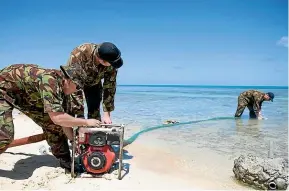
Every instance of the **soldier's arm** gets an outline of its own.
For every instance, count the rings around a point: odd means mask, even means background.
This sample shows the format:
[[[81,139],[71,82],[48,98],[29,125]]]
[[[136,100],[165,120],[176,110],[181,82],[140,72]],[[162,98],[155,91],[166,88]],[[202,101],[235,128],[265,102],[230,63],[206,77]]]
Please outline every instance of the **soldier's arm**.
[[[66,113],[62,105],[63,101],[62,93],[62,89],[60,85],[56,79],[49,75],[46,75],[42,77],[42,81],[40,85],[40,90],[42,97],[44,105],[44,113],[48,113],[53,123],[57,125],[65,127],[82,126],[86,126],[87,124],[87,120],[79,118],[75,118]]]
[[[102,107],[103,105],[103,111],[109,113],[114,110],[114,101],[116,90],[116,84],[117,84],[116,80],[117,74],[117,70],[115,69],[111,69],[111,70],[107,72],[104,74],[103,91],[103,102]]]
[[[79,118],[75,118],[64,112],[48,112],[49,115],[52,121],[57,125],[64,127],[84,126],[89,126],[89,125],[86,119]]]
[[[259,114],[261,111],[261,107],[262,105],[263,95],[261,94],[257,95],[254,95],[254,106],[253,107],[256,114]]]

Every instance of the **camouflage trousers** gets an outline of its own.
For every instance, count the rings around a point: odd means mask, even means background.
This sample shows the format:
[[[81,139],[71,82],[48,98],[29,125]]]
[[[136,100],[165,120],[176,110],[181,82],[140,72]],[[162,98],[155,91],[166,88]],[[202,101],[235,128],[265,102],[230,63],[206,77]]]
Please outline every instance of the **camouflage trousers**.
[[[246,100],[243,96],[239,96],[238,99],[238,104],[237,109],[235,113],[235,117],[241,117],[243,113],[246,108],[246,106],[249,110],[249,114],[250,118],[257,118],[256,114],[253,107],[253,104],[249,103],[248,100]]]
[[[34,121],[38,125],[42,128],[45,138],[48,144],[51,148],[52,153],[57,159],[61,159],[65,161],[70,161],[70,153],[68,143],[66,136],[63,131],[61,126],[55,125],[51,120],[48,114],[43,113],[38,111],[31,111],[19,110],[22,112]],[[12,115],[12,111],[14,107],[4,99],[0,99],[0,154],[6,151],[9,145],[14,139],[14,127]]]

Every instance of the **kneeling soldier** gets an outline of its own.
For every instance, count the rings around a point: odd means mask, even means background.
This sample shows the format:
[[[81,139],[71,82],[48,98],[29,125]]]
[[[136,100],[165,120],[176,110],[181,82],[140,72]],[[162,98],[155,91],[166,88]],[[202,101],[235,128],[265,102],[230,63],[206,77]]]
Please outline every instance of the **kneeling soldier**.
[[[42,128],[47,142],[51,149],[53,155],[60,160],[60,166],[70,171],[71,159],[67,138],[72,139],[71,135],[65,133],[70,130],[70,128],[74,126],[99,126],[100,121],[95,119],[84,119],[71,116],[77,112],[83,113],[84,109],[82,105],[74,104],[71,94],[77,92],[77,88],[81,89],[83,83],[81,79],[86,76],[79,68],[72,67],[68,70],[45,69],[33,64],[15,64],[0,70],[0,154],[5,152],[14,138],[14,128],[12,114],[12,110],[16,108],[29,117],[38,125]]]

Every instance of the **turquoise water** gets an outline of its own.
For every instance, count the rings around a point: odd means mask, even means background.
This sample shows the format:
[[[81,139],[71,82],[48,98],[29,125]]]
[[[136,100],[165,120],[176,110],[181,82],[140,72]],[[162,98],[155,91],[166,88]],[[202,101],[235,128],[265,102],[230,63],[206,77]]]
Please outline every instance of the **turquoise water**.
[[[232,87],[210,86],[119,86],[115,100],[115,110],[112,114],[113,123],[123,123],[127,125],[125,138],[142,143],[157,147],[168,148],[176,148],[181,145],[182,149],[186,150],[186,154],[190,156],[190,149],[195,148],[206,148],[219,153],[231,156],[246,152],[252,152],[258,155],[268,155],[269,141],[274,141],[274,153],[276,157],[283,157],[288,158],[288,91],[287,87]],[[246,109],[240,121],[233,118],[237,105],[237,97],[241,92],[250,89],[256,89],[265,92],[272,91],[275,95],[274,102],[263,102],[263,116],[267,117],[267,120],[249,120],[248,110]],[[149,131],[144,130],[160,125],[167,119],[173,119],[186,124],[180,124],[177,126],[170,126]],[[223,119],[219,120],[215,119],[206,121],[206,119],[217,118],[220,117]]]

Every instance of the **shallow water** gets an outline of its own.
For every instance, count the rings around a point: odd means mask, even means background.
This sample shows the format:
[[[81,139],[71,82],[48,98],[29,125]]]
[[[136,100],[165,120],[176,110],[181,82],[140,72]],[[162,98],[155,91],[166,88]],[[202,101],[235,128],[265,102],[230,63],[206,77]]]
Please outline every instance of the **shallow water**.
[[[215,152],[229,156],[236,156],[241,153],[245,153],[250,152],[261,156],[268,155],[269,147],[269,142],[273,141],[274,145],[273,149],[275,157],[281,157],[288,158],[288,89],[258,89],[264,92],[272,91],[275,95],[274,102],[264,102],[262,107],[264,116],[268,118],[267,120],[249,120],[248,110],[245,110],[241,119],[237,120],[233,119],[214,121],[208,121],[159,129],[143,133],[138,137],[136,141],[157,147],[170,148],[178,148],[177,150],[189,157],[191,148],[208,148]],[[118,86],[115,102],[116,109],[112,114],[113,123],[123,123],[128,124],[125,138],[127,138],[141,130],[152,126],[161,125],[164,120],[173,119],[182,122],[208,119],[216,117],[233,117],[237,106],[237,98],[240,93],[248,89],[233,87],[229,88],[219,87],[184,87],[130,86]]]

